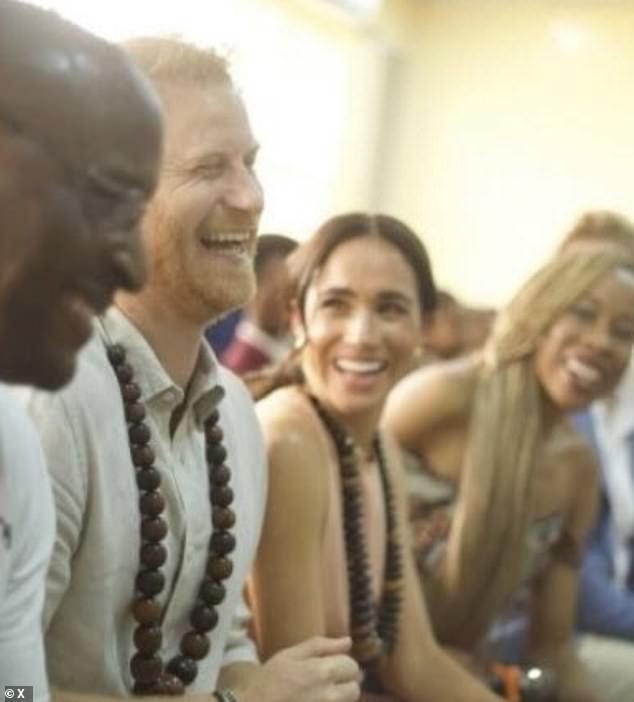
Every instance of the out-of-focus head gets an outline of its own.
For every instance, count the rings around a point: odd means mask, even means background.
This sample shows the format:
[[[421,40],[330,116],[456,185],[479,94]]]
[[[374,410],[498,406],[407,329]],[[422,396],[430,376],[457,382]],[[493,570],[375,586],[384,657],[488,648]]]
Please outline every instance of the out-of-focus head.
[[[116,288],[138,289],[146,277],[138,226],[145,205],[155,188],[161,154],[162,126],[159,101],[147,81],[121,50],[47,11],[10,0],[0,3],[0,272],[0,376],[4,381],[29,383],[53,390],[68,381],[74,372],[76,351],[90,337],[92,316],[108,307]]]
[[[380,411],[390,389],[412,366],[412,359],[422,340],[423,316],[435,308],[436,294],[429,258],[421,241],[404,223],[390,216],[353,213],[331,218],[288,259],[294,294],[294,333],[305,341],[302,351],[302,368],[310,389],[333,411],[345,417]]]
[[[634,223],[622,215],[611,211],[604,210],[588,212],[581,216],[566,235],[560,245],[559,252],[569,251],[574,248],[601,247],[599,248],[615,247],[623,252],[627,256],[634,258]]]
[[[489,361],[494,365],[508,363],[533,355],[535,372],[542,389],[556,408],[565,411],[580,409],[612,391],[618,383],[629,360],[634,339],[634,264],[619,250],[614,248],[576,247],[557,256],[533,276],[499,315],[487,348]]]
[[[262,191],[254,170],[258,146],[252,133],[244,104],[231,79],[226,61],[212,50],[198,48],[176,39],[140,38],[126,42],[125,47],[158,90],[163,103],[166,129],[165,155],[159,187],[144,221],[143,234],[149,256],[149,281],[145,294],[160,298],[162,305],[170,308],[182,318],[202,327],[249,301],[255,290],[253,263],[258,223],[263,206]]]
[[[289,277],[286,258],[298,245],[296,241],[288,237],[277,234],[263,234],[258,237],[256,242],[255,271],[257,286],[256,294],[247,308],[248,313],[259,327],[274,337],[281,337],[288,333],[289,327],[289,310],[288,299]]]

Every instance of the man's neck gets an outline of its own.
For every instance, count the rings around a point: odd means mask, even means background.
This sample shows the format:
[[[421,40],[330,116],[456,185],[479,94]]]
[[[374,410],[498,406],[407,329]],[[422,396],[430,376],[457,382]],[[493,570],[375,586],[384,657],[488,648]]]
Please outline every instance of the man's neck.
[[[116,298],[115,304],[133,323],[143,335],[154,351],[161,364],[174,383],[185,391],[193,374],[200,349],[201,339],[204,329],[199,325],[185,319],[162,300],[158,301],[148,295],[130,295],[121,292]]]

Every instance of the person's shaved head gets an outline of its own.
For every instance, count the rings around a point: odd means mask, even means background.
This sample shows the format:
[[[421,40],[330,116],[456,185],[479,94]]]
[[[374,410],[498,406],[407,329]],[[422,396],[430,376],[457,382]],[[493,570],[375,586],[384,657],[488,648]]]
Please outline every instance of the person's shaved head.
[[[0,243],[0,379],[57,387],[71,378],[76,351],[90,333],[89,316],[106,308],[117,288],[137,289],[144,281],[145,269],[137,228],[144,207],[156,185],[161,154],[162,128],[160,101],[147,81],[123,51],[50,12],[12,0],[0,1]]]

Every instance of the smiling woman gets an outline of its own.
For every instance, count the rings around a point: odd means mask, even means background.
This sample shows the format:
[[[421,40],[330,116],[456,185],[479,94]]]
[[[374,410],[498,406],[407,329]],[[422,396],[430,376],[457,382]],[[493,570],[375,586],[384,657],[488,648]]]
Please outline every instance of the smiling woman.
[[[458,362],[437,365],[413,374],[391,395],[386,412],[387,423],[403,447],[419,458],[420,468],[412,482],[417,492],[412,508],[418,567],[428,597],[435,630],[442,642],[474,655],[482,649],[496,617],[512,609],[529,607],[530,626],[525,656],[527,661],[547,664],[558,672],[558,701],[596,700],[573,651],[572,632],[578,565],[582,545],[592,521],[597,490],[594,462],[569,425],[566,413],[584,407],[615,388],[627,364],[634,339],[634,278],[631,263],[618,254],[588,249],[560,255],[530,279],[501,314],[483,353]]]
[[[276,389],[258,403],[258,414],[264,431],[270,469],[270,487],[265,524],[253,578],[253,595],[259,644],[264,657],[312,635],[352,636],[352,654],[366,670],[364,702],[399,699],[414,702],[450,699],[456,702],[493,702],[495,697],[440,650],[432,638],[407,539],[405,502],[399,452],[390,437],[377,427],[390,388],[412,367],[426,317],[435,308],[435,290],[428,257],[418,237],[400,221],[385,215],[347,214],[330,219],[288,259],[293,283],[292,324],[300,346],[293,360],[302,380]]]

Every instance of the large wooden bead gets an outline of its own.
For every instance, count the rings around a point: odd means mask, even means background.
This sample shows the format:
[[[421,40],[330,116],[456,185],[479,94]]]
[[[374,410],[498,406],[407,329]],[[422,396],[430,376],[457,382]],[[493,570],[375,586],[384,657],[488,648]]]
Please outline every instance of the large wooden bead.
[[[235,549],[236,541],[234,536],[230,532],[222,530],[213,533],[210,542],[211,550],[220,555],[225,555],[230,553]]]
[[[161,483],[161,474],[156,468],[152,467],[137,470],[136,477],[137,485],[141,490],[152,491],[157,489]]]
[[[142,520],[141,527],[141,534],[143,539],[152,542],[158,542],[165,538],[167,534],[167,524],[161,517],[147,517]]]
[[[155,460],[155,454],[151,447],[147,446],[133,446],[131,449],[131,453],[133,464],[138,467],[148,467],[152,466]]]
[[[131,672],[136,681],[141,683],[150,684],[156,681],[162,671],[162,664],[161,660],[158,656],[144,657],[137,653],[132,657],[130,665]]]
[[[229,481],[231,477],[231,472],[229,468],[225,465],[221,465],[214,468],[210,473],[210,478],[212,485],[218,486],[222,486],[226,485]]]
[[[214,425],[207,424],[205,427],[205,434],[208,441],[213,444],[219,444],[222,440],[224,436],[222,428],[218,424]]]
[[[220,414],[217,408],[214,408],[210,413],[205,423],[205,428],[217,425],[220,417]]]
[[[206,604],[211,606],[218,605],[224,601],[226,594],[226,587],[220,582],[215,581],[208,577],[203,580],[199,592],[201,598]]]
[[[219,617],[217,612],[214,608],[201,603],[194,608],[190,616],[190,621],[192,625],[197,632],[205,632],[213,630],[217,624]]]
[[[158,569],[165,563],[167,556],[167,551],[164,545],[150,542],[142,545],[140,555],[140,559],[143,565],[150,569]]]
[[[128,422],[136,423],[140,422],[144,420],[146,416],[146,411],[144,406],[138,402],[126,404],[125,409],[125,415]]]
[[[233,564],[231,560],[225,557],[212,556],[208,559],[207,572],[209,576],[217,580],[223,580],[229,578],[233,570]]]
[[[225,461],[227,457],[227,452],[222,444],[211,444],[207,447],[206,454],[207,458],[212,464],[219,465]]]
[[[193,632],[189,632],[184,635],[181,641],[181,649],[184,654],[196,660],[201,660],[208,654],[210,647],[210,642],[208,638],[205,634]]]
[[[211,500],[213,505],[223,507],[227,507],[232,504],[234,495],[232,489],[228,485],[224,486],[215,486],[211,492]]]
[[[158,570],[143,570],[138,573],[136,580],[136,587],[141,593],[147,596],[153,596],[159,593],[163,590],[165,582],[164,574]]]
[[[132,605],[132,612],[135,620],[140,624],[151,626],[160,622],[162,613],[162,608],[159,602],[158,602],[152,598],[140,597],[135,599]]]
[[[129,427],[128,433],[130,440],[133,444],[140,445],[144,445],[148,443],[151,437],[151,433],[149,427],[144,424],[137,424]]]
[[[164,497],[158,492],[152,490],[141,495],[139,499],[140,512],[145,516],[149,516],[153,517],[157,516],[163,512],[165,505]]]
[[[134,643],[140,654],[146,657],[153,655],[159,650],[162,644],[162,633],[160,627],[153,625],[148,626],[140,626],[135,629],[134,636]]]
[[[190,684],[195,678],[197,674],[197,664],[190,656],[181,655],[172,659],[167,666],[167,671],[178,677],[185,685]]]
[[[125,384],[129,383],[132,379],[134,374],[132,367],[127,363],[123,362],[124,363],[117,364],[114,368],[116,374],[118,379],[121,384]]]
[[[114,344],[107,347],[107,355],[109,360],[111,364],[116,365],[120,364],[124,362],[126,357],[125,349],[119,344]]]
[[[212,519],[213,527],[217,529],[229,529],[235,525],[235,514],[232,509],[223,507],[214,507],[212,511]]]
[[[166,673],[162,673],[159,679],[158,688],[157,692],[155,694],[170,696],[182,696],[185,692],[185,683],[175,675],[173,675]]]
[[[133,382],[125,384],[121,386],[121,392],[123,397],[126,402],[136,402],[141,396],[141,391],[139,385]]]

